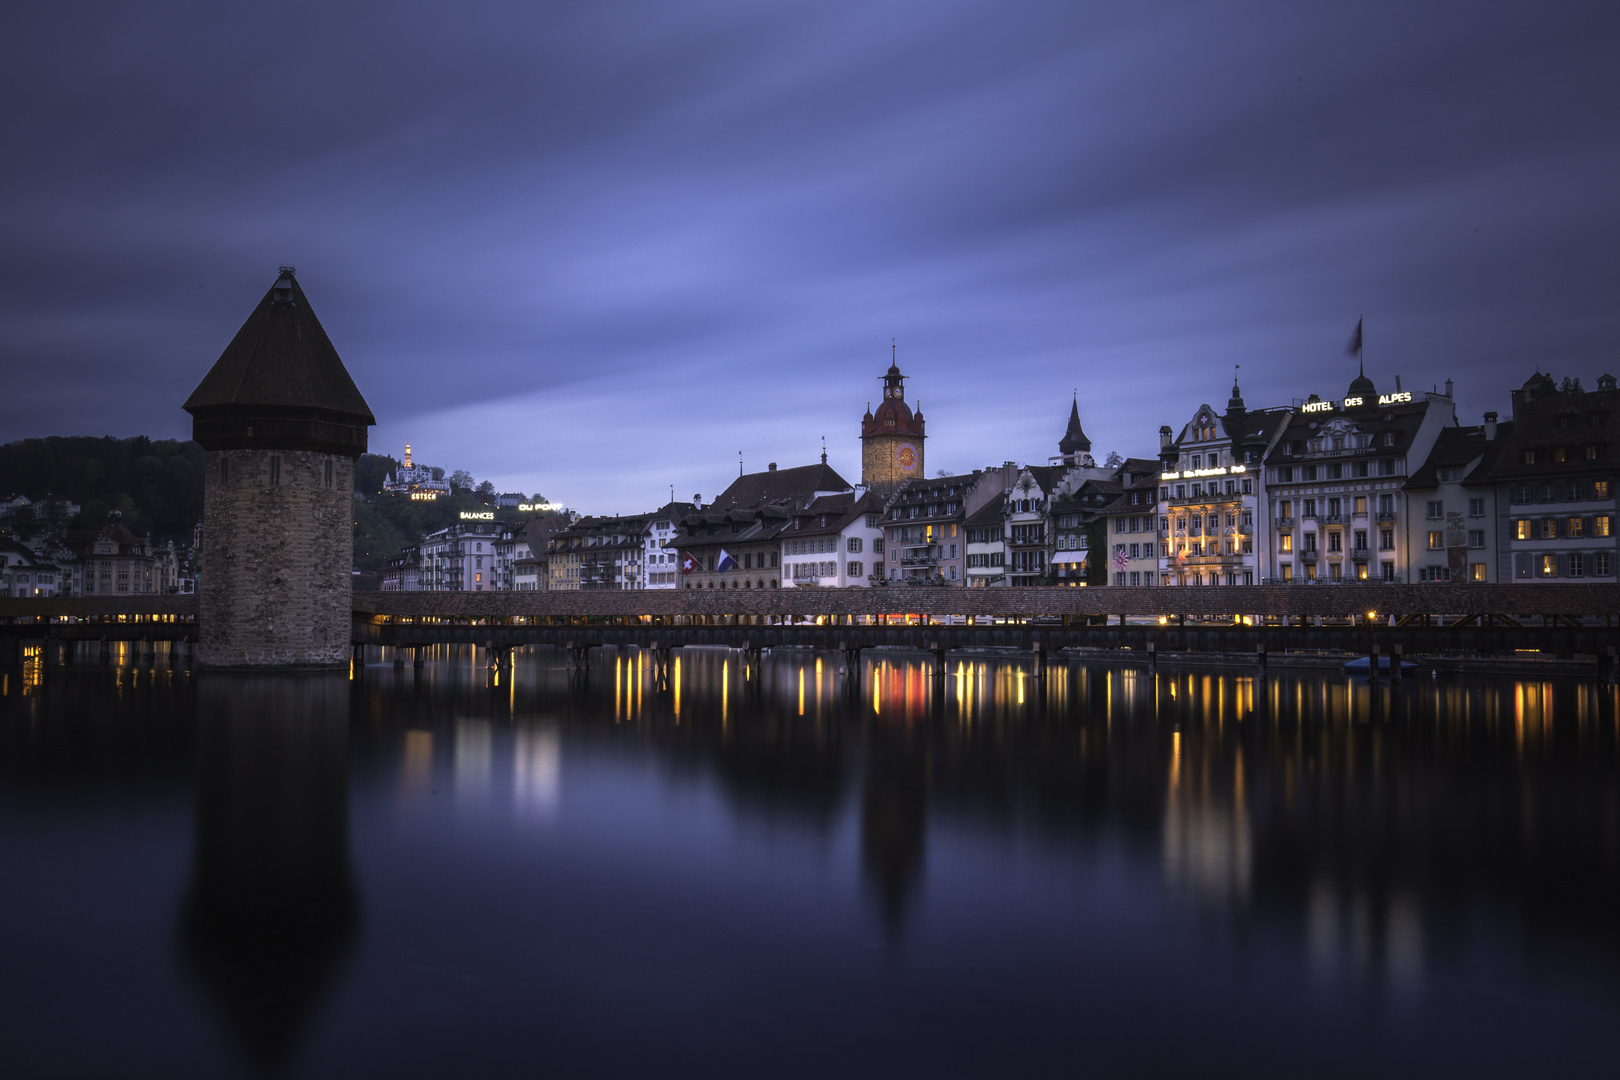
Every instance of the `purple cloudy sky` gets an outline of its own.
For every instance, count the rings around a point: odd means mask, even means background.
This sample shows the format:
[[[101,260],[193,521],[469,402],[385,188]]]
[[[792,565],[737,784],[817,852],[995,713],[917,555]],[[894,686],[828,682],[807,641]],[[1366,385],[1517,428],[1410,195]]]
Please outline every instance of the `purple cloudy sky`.
[[[1582,3],[835,2],[351,3],[66,3],[24,5],[9,14],[4,53],[0,440],[43,434],[186,435],[180,404],[272,281],[277,263],[289,260],[379,420],[372,448],[396,453],[408,438],[423,459],[593,512],[631,511],[722,487],[738,468],[813,461],[825,433],[834,466],[858,478],[857,421],[888,362],[891,337],[930,422],[929,472],[1054,454],[1074,386],[1097,451],[1152,453],[1159,424],[1181,425],[1201,401],[1223,404],[1237,363],[1250,407],[1341,394],[1353,371],[1342,350],[1358,314],[1366,313],[1369,375],[1414,389],[1455,378],[1463,421],[1476,422],[1539,364],[1559,376],[1620,372],[1620,16],[1613,5]]]

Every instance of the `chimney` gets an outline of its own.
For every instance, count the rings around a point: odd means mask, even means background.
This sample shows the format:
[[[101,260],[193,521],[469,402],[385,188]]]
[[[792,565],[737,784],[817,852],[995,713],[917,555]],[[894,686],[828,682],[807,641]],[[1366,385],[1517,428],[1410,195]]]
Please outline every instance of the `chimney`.
[[[1453,397],[1454,384],[1452,380],[1448,378],[1445,384],[1446,386],[1445,397],[1449,399]]]
[[[696,509],[702,509],[703,505],[701,493],[695,493],[693,497],[693,501]]]
[[[1494,441],[1497,435],[1498,414],[1494,411],[1489,411],[1484,414],[1484,432],[1488,441]]]
[[[777,467],[777,463],[773,462],[768,463],[768,471],[772,472],[776,471]]]
[[[1173,432],[1171,427],[1167,425],[1163,425],[1159,430],[1161,449],[1165,449],[1170,447],[1173,439]]]

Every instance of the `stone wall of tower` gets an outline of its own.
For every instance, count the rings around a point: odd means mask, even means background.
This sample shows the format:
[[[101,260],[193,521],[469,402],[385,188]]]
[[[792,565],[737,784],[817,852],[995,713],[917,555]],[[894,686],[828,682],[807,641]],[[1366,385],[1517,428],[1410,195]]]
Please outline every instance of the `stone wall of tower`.
[[[342,667],[348,663],[351,615],[354,460],[350,457],[304,450],[213,450],[206,454],[202,563],[199,585],[199,662],[205,667]],[[279,480],[272,485],[272,459],[279,459]]]
[[[865,437],[862,441],[862,484],[884,496],[890,495],[908,480],[926,475],[924,457],[924,439],[910,435],[879,434]],[[909,445],[915,449],[916,459],[914,466],[908,470],[902,468],[897,457],[901,445]]]

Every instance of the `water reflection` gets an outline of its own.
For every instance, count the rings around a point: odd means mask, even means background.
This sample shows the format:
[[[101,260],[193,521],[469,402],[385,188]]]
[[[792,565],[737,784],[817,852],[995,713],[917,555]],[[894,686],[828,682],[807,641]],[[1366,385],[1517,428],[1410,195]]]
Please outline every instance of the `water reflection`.
[[[954,655],[942,674],[926,656],[870,652],[852,681],[832,655],[679,650],[665,680],[635,651],[593,653],[589,680],[569,675],[560,652],[529,649],[495,679],[469,650],[440,648],[420,673],[369,667],[354,680],[238,680],[134,667],[62,669],[0,685],[0,806],[34,811],[61,789],[103,814],[84,793],[128,788],[128,760],[185,791],[195,737],[195,832],[179,954],[249,1059],[272,1072],[306,1055],[319,1075],[511,1074],[543,1043],[564,1074],[711,1070],[769,1076],[791,1047],[807,1075],[833,1075],[851,1060],[883,1062],[899,1029],[920,1073],[1063,1075],[1079,1038],[1104,1072],[1155,1074],[1232,1063],[1230,1032],[1267,1051],[1255,1072],[1421,1072],[1441,1059],[1472,1076],[1530,1071],[1556,1037],[1559,1076],[1609,1058],[1604,1019],[1620,1009],[1620,735],[1615,688],[1564,680],[1428,677],[1371,685],[1328,671],[1235,671],[1055,664],[1043,680],[1020,660]],[[14,842],[0,849],[17,880],[50,880],[50,862]],[[368,899],[364,951],[348,848],[350,799]],[[320,1013],[331,1019],[322,1039],[306,1037]]]
[[[272,1072],[284,1069],[354,940],[360,915],[348,853],[348,759],[349,681],[343,676],[237,676],[210,673],[199,679],[196,819],[192,882],[180,918],[181,953],[247,1057]]]

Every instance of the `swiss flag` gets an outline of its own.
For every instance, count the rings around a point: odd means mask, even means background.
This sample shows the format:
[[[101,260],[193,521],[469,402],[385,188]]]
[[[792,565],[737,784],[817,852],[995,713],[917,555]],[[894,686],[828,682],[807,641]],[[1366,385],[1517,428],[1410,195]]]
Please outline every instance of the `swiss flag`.
[[[681,573],[684,575],[701,569],[700,561],[697,556],[689,553],[682,558],[681,564]]]

